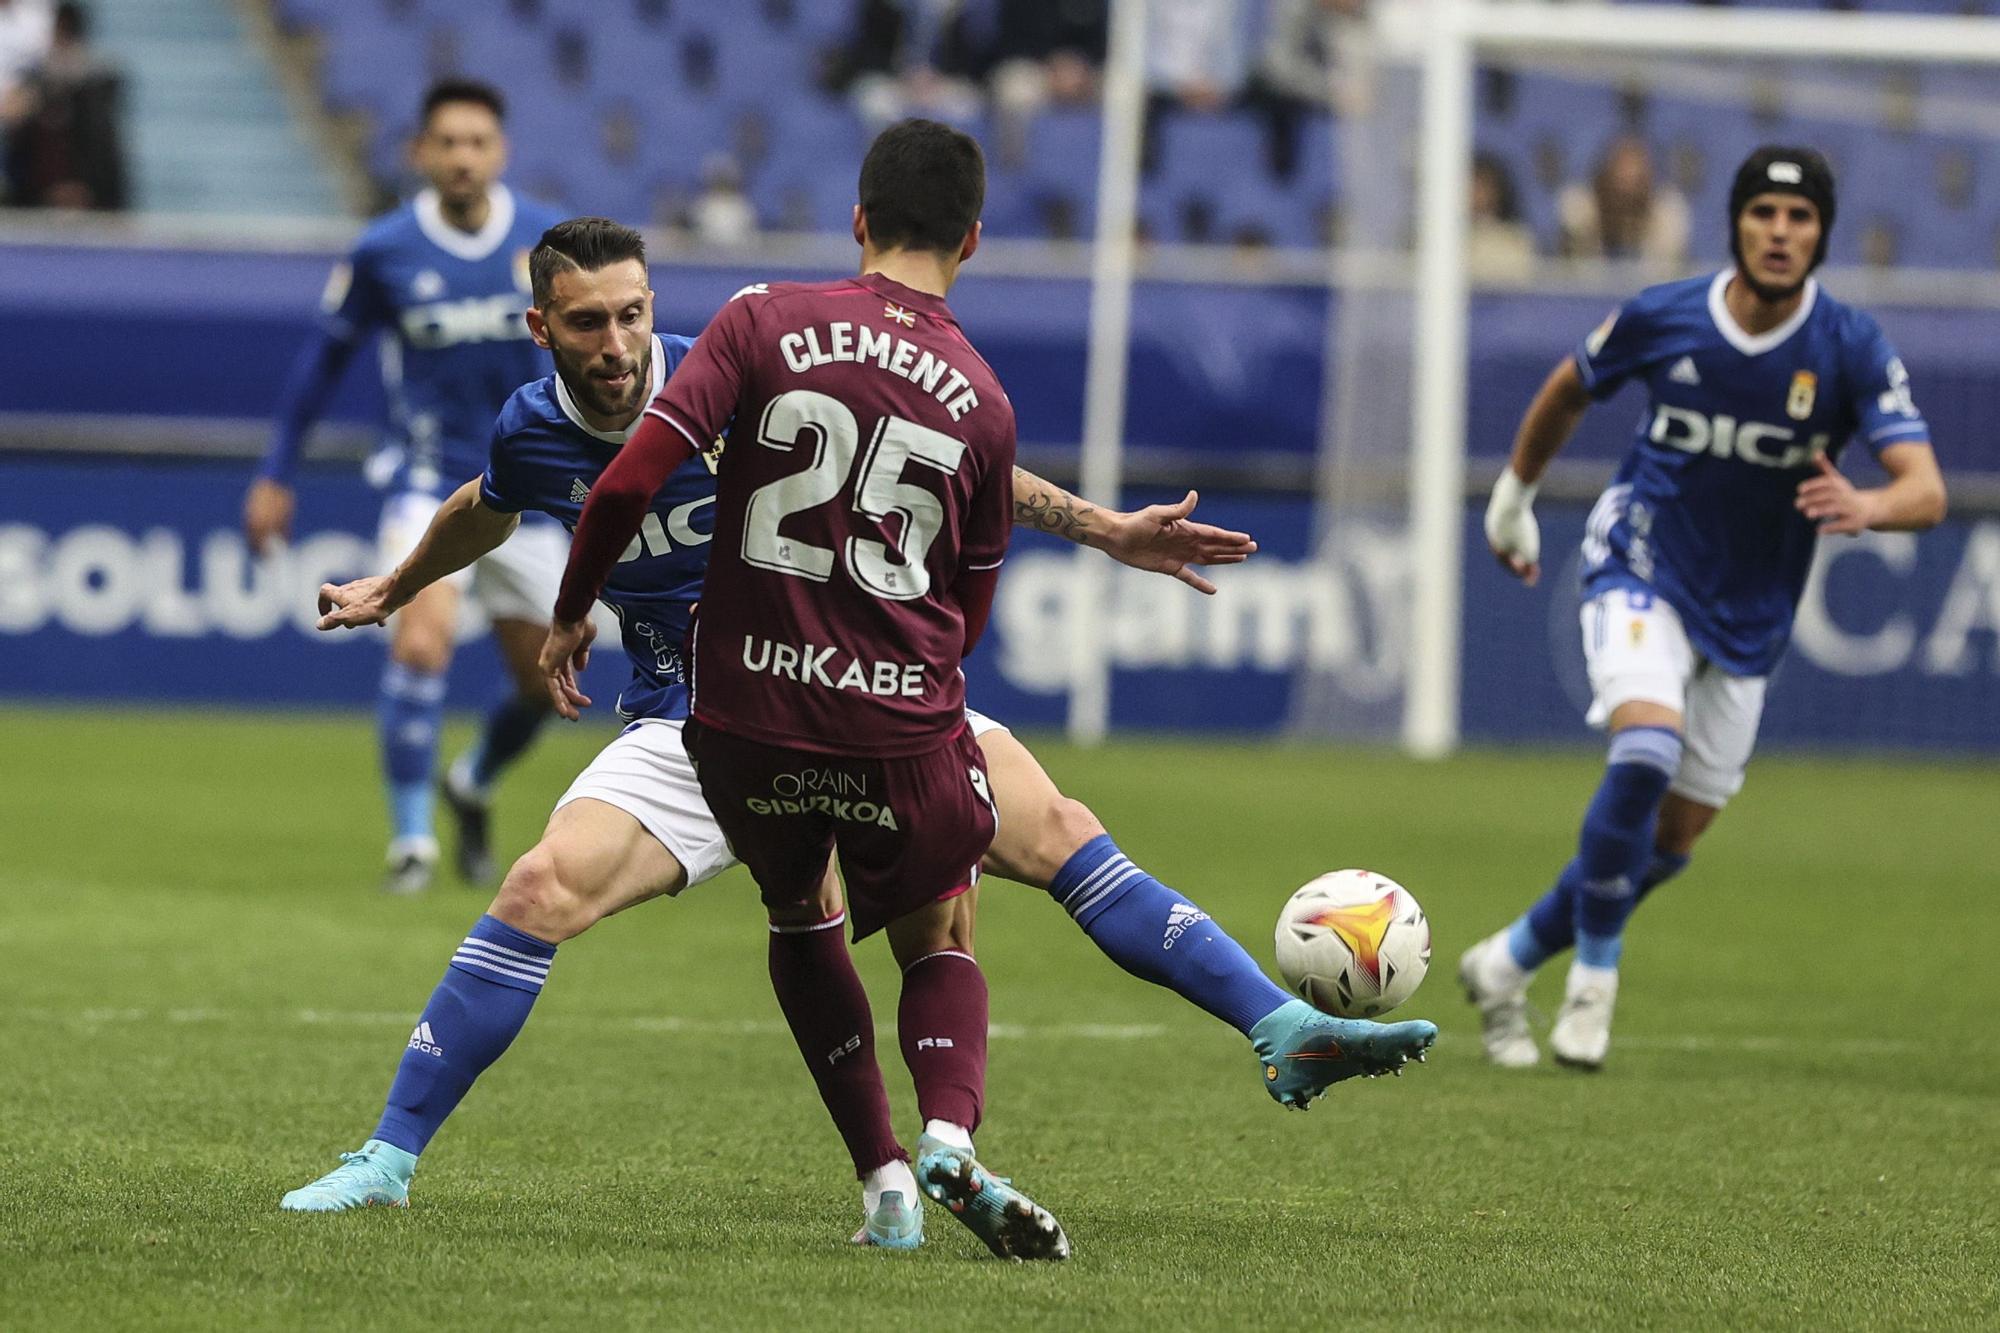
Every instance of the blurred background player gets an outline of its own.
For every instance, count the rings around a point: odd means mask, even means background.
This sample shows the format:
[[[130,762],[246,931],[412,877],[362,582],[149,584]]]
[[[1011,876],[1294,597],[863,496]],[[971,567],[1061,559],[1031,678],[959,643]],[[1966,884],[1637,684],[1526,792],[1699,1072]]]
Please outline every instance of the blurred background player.
[[[244,505],[244,528],[254,552],[289,534],[295,506],[292,478],[304,442],[357,348],[377,338],[391,415],[383,446],[369,464],[371,478],[386,491],[378,537],[383,567],[392,567],[414,547],[444,497],[483,470],[493,419],[515,388],[547,373],[547,361],[524,324],[530,248],[560,214],[513,194],[499,179],[507,155],[501,94],[484,84],[454,79],[434,84],[424,98],[413,160],[431,183],[404,206],[372,223],[328,282],[322,319],[281,392],[276,432]],[[458,631],[461,595],[468,591],[488,619],[515,688],[490,711],[474,746],[453,765],[440,787],[458,823],[458,870],[469,882],[487,882],[493,873],[487,812],[490,783],[529,745],[549,712],[533,665],[567,545],[555,524],[537,520],[463,574],[425,589],[394,622],[377,710],[381,760],[392,824],[384,888],[406,894],[428,887],[439,852],[433,826],[433,782],[446,679]]]
[[[1945,487],[1903,365],[1871,316],[1830,298],[1810,275],[1824,259],[1836,211],[1834,176],[1812,148],[1762,146],[1739,166],[1728,202],[1732,270],[1649,288],[1614,313],[1553,371],[1528,410],[1486,513],[1486,536],[1501,564],[1530,584],[1540,575],[1539,533],[1531,508],[1537,484],[1589,405],[1637,377],[1650,398],[1631,451],[1591,514],[1584,543],[1582,634],[1594,698],[1588,718],[1611,732],[1607,770],[1585,814],[1576,854],[1550,891],[1509,927],[1477,944],[1462,957],[1460,979],[1482,1015],[1486,1056],[1506,1068],[1532,1065],[1539,1057],[1525,1015],[1525,991],[1535,969],[1566,947],[1577,948],[1549,1046],[1560,1063],[1595,1070],[1606,1060],[1625,921],[1641,897],[1686,868],[1695,842],[1742,786],[1771,673],[1784,653],[1818,535],[1928,529],[1945,516]],[[1858,436],[1889,478],[1879,488],[1857,489],[1835,466],[1840,450]]]

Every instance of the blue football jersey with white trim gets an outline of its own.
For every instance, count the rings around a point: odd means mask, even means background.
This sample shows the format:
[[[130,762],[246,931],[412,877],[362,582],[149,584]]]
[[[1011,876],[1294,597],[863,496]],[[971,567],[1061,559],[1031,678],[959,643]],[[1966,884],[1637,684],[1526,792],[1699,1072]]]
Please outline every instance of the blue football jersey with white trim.
[[[1819,453],[1836,458],[1851,438],[1877,453],[1897,443],[1928,442],[1930,432],[1912,400],[1906,371],[1872,316],[1834,300],[1809,279],[1799,310],[1786,323],[1761,335],[1748,335],[1731,318],[1722,299],[1731,271],[1649,288],[1609,317],[1573,354],[1577,369],[1592,398],[1605,399],[1631,378],[1644,381],[1649,399],[1631,450],[1591,515],[1584,544],[1584,596],[1619,586],[1650,588],[1676,610],[1697,650],[1721,668],[1737,675],[1768,675],[1783,653],[1816,544],[1816,527],[1793,507],[1798,485],[1813,473]]]
[[[321,310],[326,332],[345,343],[377,334],[390,421],[381,449],[369,465],[370,480],[393,489],[445,495],[482,471],[495,412],[519,385],[550,373],[550,359],[532,340],[522,315],[531,303],[527,258],[543,232],[564,215],[495,185],[487,224],[477,233],[460,232],[443,220],[435,190],[421,191],[411,202],[373,222],[329,279]]]
[[[619,616],[622,642],[635,674],[616,704],[620,717],[684,719],[688,714],[687,665],[683,652],[692,610],[701,593],[714,521],[715,482],[713,452],[696,456],[674,473],[656,496],[642,526],[605,583],[599,597]],[[552,375],[515,391],[494,427],[480,490],[482,502],[504,512],[538,511],[552,516],[573,532],[591,488],[632,431],[600,432],[587,426],[560,377]],[[655,337],[650,385],[644,401],[650,401],[694,343],[688,338],[665,334]]]

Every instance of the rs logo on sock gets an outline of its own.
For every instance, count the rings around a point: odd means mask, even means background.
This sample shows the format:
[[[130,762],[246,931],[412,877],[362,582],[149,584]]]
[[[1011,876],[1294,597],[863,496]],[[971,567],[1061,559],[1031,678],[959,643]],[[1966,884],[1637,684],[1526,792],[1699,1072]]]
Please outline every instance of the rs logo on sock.
[[[921,1050],[928,1048],[954,1048],[955,1044],[952,1038],[946,1037],[924,1037],[918,1039],[914,1049]]]

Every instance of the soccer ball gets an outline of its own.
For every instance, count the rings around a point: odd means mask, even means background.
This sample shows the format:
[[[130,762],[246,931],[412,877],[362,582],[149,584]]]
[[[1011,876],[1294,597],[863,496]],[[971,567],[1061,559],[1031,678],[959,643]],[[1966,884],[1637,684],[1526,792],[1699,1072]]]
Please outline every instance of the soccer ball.
[[[1277,966],[1289,988],[1320,1010],[1342,1017],[1373,1018],[1396,1008],[1416,990],[1427,972],[1431,951],[1430,927],[1420,906],[1405,888],[1380,874],[1358,869],[1346,869],[1322,875],[1295,892],[1280,913],[1275,936]]]

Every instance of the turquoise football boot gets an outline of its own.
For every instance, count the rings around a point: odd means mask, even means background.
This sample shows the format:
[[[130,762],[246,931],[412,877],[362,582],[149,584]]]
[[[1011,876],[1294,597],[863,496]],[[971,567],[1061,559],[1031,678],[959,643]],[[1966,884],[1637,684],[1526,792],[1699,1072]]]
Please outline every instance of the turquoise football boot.
[[[1267,1092],[1282,1105],[1303,1110],[1334,1083],[1358,1076],[1398,1075],[1409,1060],[1424,1061],[1437,1036],[1436,1025],[1422,1020],[1387,1023],[1331,1017],[1302,1000],[1293,1000],[1258,1022],[1250,1034],[1262,1068]]]
[[[874,1210],[868,1213],[863,1228],[852,1237],[852,1244],[895,1250],[915,1250],[921,1246],[923,1239],[923,1218],[921,1202],[917,1200],[906,1200],[902,1190],[884,1190]]]
[[[283,1195],[281,1211],[330,1212],[373,1206],[407,1207],[409,1185],[418,1159],[414,1155],[379,1140],[371,1139],[357,1152],[341,1154],[342,1165],[312,1183]]]
[[[920,1139],[916,1174],[925,1192],[962,1222],[998,1257],[1015,1260],[1066,1260],[1070,1254],[1070,1244],[1057,1219],[1002,1178],[994,1176],[978,1163],[970,1150],[949,1145],[927,1134]]]

